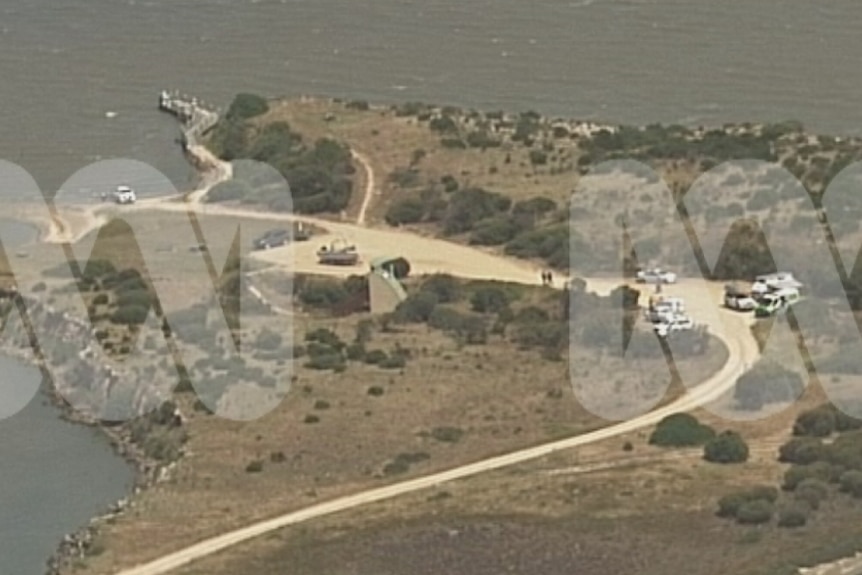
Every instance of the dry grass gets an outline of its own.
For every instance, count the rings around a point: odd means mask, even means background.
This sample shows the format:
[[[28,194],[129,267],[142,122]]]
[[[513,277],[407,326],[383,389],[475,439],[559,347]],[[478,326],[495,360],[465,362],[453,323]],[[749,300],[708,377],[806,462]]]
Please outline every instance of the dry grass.
[[[630,572],[642,575],[662,575],[673,572],[712,575],[728,573],[764,574],[783,565],[813,560],[831,546],[840,546],[859,535],[858,504],[837,494],[812,516],[808,526],[795,532],[771,527],[752,530],[713,516],[717,499],[728,491],[754,484],[776,484],[783,470],[769,449],[754,450],[752,459],[744,465],[713,465],[700,460],[697,453],[679,458],[662,456],[659,449],[644,446],[642,437],[635,440],[637,454],[659,453],[654,460],[594,472],[548,473],[588,462],[584,454],[561,453],[537,462],[486,474],[313,522],[255,540],[180,570],[180,575],[223,574],[239,572],[282,573],[285,565],[299,575],[325,572],[339,575],[375,572],[390,573],[492,573],[512,569],[518,572],[570,573],[573,565],[584,575]],[[592,461],[620,458],[619,439],[604,445],[589,446]]]
[[[106,551],[88,560],[85,573],[108,573],[158,556],[228,530],[330,498],[460,465],[560,437],[579,434],[607,423],[586,412],[573,397],[566,363],[542,360],[538,351],[520,351],[494,337],[487,345],[462,348],[451,339],[419,325],[391,333],[376,331],[368,349],[391,350],[397,345],[410,350],[413,356],[404,370],[384,370],[377,367],[353,364],[342,375],[299,368],[286,398],[271,414],[244,424],[194,412],[191,397],[181,396],[181,410],[188,415],[189,457],[181,461],[172,480],[138,495],[134,508],[101,533],[100,546]],[[664,359],[641,362],[633,372],[606,358],[601,369],[590,369],[596,385],[607,385],[608,372],[618,378],[635,377],[671,381]],[[324,325],[336,331],[344,341],[352,341],[360,316],[337,320],[318,320],[297,315],[295,329],[299,338],[310,329]],[[425,453],[429,458],[396,475],[387,475],[383,468],[400,454]],[[689,362],[698,364],[702,378],[712,373],[725,361],[717,345],[713,354]],[[434,428],[453,427],[464,433],[456,442],[433,439]],[[245,468],[254,461],[263,462],[261,473],[248,473]],[[577,357],[583,366],[597,364],[586,351]],[[372,385],[383,389],[382,397],[368,394]],[[245,328],[254,331],[268,320],[260,319]],[[320,419],[313,424],[306,421],[310,414]],[[290,375],[283,368],[279,378]]]

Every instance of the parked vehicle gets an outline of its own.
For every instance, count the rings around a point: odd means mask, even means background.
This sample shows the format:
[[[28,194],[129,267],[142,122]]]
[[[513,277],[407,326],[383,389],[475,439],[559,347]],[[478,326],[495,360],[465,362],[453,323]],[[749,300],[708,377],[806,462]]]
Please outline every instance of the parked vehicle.
[[[654,295],[650,297],[649,306],[644,312],[645,319],[651,322],[656,323],[663,322],[672,317],[684,313],[685,309],[683,299],[678,297],[667,297]]]
[[[254,249],[259,250],[271,249],[271,248],[286,245],[290,240],[290,234],[288,230],[284,229],[274,229],[266,232],[261,236],[255,239],[252,244]]]
[[[305,241],[310,240],[311,234],[302,222],[297,222],[293,228],[293,241]]]
[[[769,317],[778,313],[799,299],[799,291],[794,288],[785,288],[771,293],[766,294],[761,297],[755,311],[755,316],[760,318]]]
[[[779,272],[772,274],[767,274],[756,277],[755,281],[752,286],[752,293],[761,295],[772,292],[776,290],[788,288],[799,289],[803,285],[789,272]]]
[[[677,278],[675,273],[659,268],[652,268],[645,270],[638,270],[636,276],[636,280],[638,283],[659,284],[672,284],[676,282]]]
[[[136,202],[136,193],[133,189],[128,186],[122,185],[117,187],[113,194],[116,203],[121,204],[132,204]]]
[[[359,263],[359,255],[355,247],[343,240],[337,240],[332,242],[329,246],[322,246],[317,252],[319,263],[326,265],[345,265],[350,266]]]
[[[757,306],[757,301],[752,295],[750,291],[735,285],[727,285],[725,288],[724,303],[725,307],[740,311],[753,311]]]
[[[654,331],[661,337],[665,337],[674,332],[690,330],[694,328],[694,321],[689,317],[682,314],[677,314],[670,317],[665,321],[654,324]]]

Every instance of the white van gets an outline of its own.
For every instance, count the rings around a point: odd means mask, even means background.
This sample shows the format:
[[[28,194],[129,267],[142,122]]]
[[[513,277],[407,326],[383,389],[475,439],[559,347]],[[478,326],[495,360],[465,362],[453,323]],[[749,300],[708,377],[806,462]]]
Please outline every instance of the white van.
[[[136,202],[136,195],[135,191],[131,188],[127,186],[118,186],[114,193],[115,201],[119,204],[132,204]]]

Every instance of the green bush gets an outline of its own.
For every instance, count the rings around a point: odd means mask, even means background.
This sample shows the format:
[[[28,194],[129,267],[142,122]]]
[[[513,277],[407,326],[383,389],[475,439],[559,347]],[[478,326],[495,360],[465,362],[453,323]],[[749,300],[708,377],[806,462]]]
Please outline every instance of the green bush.
[[[802,437],[792,439],[780,447],[778,461],[784,463],[792,463],[806,465],[824,459],[826,456],[827,450],[821,440],[814,438]]]
[[[469,314],[465,314],[453,308],[439,305],[430,316],[428,322],[430,327],[444,331],[454,336],[464,343],[472,345],[483,344],[487,342],[487,327],[484,318]]]
[[[401,474],[407,472],[411,465],[424,461],[430,458],[429,454],[422,452],[416,452],[414,453],[402,453],[397,455],[394,460],[385,465],[383,471],[384,475],[390,475]]]
[[[547,155],[544,151],[538,150],[531,150],[529,154],[529,158],[532,165],[545,165],[547,162]]]
[[[245,120],[266,113],[269,109],[267,101],[263,97],[253,94],[245,93],[241,93],[236,95],[229,107],[225,116],[226,120],[230,121],[239,120]]]
[[[785,472],[782,487],[785,491],[793,491],[806,480],[811,479],[816,479],[823,482],[832,483],[839,481],[842,473],[843,469],[826,462],[821,461],[807,465],[793,465]]]
[[[450,117],[446,115],[433,118],[429,121],[429,128],[432,130],[442,134],[457,134],[459,130],[455,121]]]
[[[771,486],[756,486],[750,489],[736,492],[723,496],[718,502],[718,508],[717,515],[721,517],[736,517],[739,510],[744,504],[754,501],[764,501],[769,504],[774,504],[778,498],[778,490]]]
[[[829,490],[827,485],[824,481],[813,478],[809,478],[802,481],[796,488],[794,494],[796,499],[808,505],[811,509],[815,510],[819,508],[820,502],[827,498]]]
[[[502,245],[512,240],[523,228],[515,219],[509,216],[498,216],[485,219],[477,223],[469,239],[469,243],[473,245],[492,246]]]
[[[424,203],[419,198],[408,198],[394,203],[387,209],[385,216],[385,221],[390,225],[394,226],[421,222],[425,218],[426,211]]]
[[[461,298],[461,287],[458,279],[448,274],[434,274],[427,277],[423,282],[420,289],[424,292],[432,293],[436,298],[437,302],[442,304],[458,302]]]
[[[298,298],[303,305],[315,308],[331,309],[343,302],[347,299],[348,293],[342,282],[330,279],[315,279],[302,282],[296,285]]]
[[[513,216],[526,216],[532,218],[538,218],[557,210],[557,203],[550,199],[543,197],[536,197],[521,201],[515,203],[512,209]]]
[[[451,193],[459,189],[460,186],[457,180],[451,175],[446,174],[442,177],[440,181],[446,193]]]
[[[749,501],[741,505],[736,512],[736,521],[741,524],[753,525],[767,523],[772,519],[773,511],[773,505],[765,500],[759,499],[757,500]]]
[[[466,188],[454,192],[450,195],[450,199],[443,223],[444,233],[451,235],[463,233],[471,231],[477,222],[507,212],[511,206],[511,199],[498,193],[488,191],[481,188]]]
[[[649,439],[649,444],[661,446],[674,447],[696,446],[705,444],[715,437],[715,431],[710,427],[702,424],[694,417],[688,414],[681,413],[667,416],[659,422]]]
[[[562,270],[569,266],[569,257],[570,241],[568,225],[557,225],[526,231],[517,235],[514,239],[507,243],[504,250],[506,254],[526,259],[531,258],[539,258],[544,260],[551,266]]]
[[[708,441],[704,447],[704,459],[707,461],[724,464],[731,463],[741,463],[747,461],[749,454],[749,449],[746,443],[738,433],[731,431],[725,431]]]
[[[799,374],[774,362],[766,360],[759,360],[752,369],[739,377],[735,385],[734,397],[740,407],[747,410],[758,410],[768,404],[793,401],[800,396],[805,386],[803,379]]]
[[[347,345],[340,339],[336,333],[329,329],[323,328],[319,328],[305,334],[305,342],[316,342],[332,348],[334,351],[341,352]]]
[[[139,325],[144,323],[150,310],[149,307],[138,305],[131,305],[117,309],[112,315],[111,318],[112,323],[128,325]]]
[[[807,512],[802,506],[796,505],[784,507],[779,511],[777,525],[784,528],[796,528],[804,526],[806,524],[808,516]]]
[[[850,494],[855,498],[862,498],[862,471],[854,470],[843,472],[839,479],[841,491]]]
[[[793,434],[797,436],[820,437],[826,437],[832,434],[836,429],[836,417],[834,408],[830,406],[822,406],[801,413],[797,418],[793,430]]]
[[[249,473],[258,473],[263,471],[263,462],[260,460],[255,460],[246,465],[245,471]]]
[[[406,367],[406,358],[403,354],[393,353],[378,363],[378,366],[384,369],[400,369]]]
[[[472,310],[478,313],[497,313],[507,308],[511,302],[510,294],[504,289],[496,286],[487,286],[476,289],[470,299]]]
[[[385,361],[388,357],[385,351],[378,349],[374,350],[371,350],[366,353],[364,359],[365,363],[373,365],[378,365]]]
[[[431,435],[436,441],[451,443],[457,443],[463,437],[464,433],[462,429],[455,427],[447,427],[436,427],[431,430]]]
[[[422,291],[410,295],[404,300],[398,304],[394,313],[396,320],[404,322],[419,323],[426,323],[438,304],[437,297],[431,292]]]
[[[336,352],[324,353],[313,355],[311,355],[305,365],[308,369],[323,370],[332,370],[336,372],[340,372],[346,370],[346,365],[344,356]]]
[[[366,350],[364,344],[360,342],[355,342],[347,346],[346,351],[346,358],[351,361],[364,361],[366,356]]]

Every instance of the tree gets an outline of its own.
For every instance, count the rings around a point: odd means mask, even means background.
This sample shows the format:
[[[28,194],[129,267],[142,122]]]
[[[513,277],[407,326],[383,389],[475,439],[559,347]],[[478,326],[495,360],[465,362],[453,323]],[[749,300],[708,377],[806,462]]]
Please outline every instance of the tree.
[[[711,427],[701,424],[696,418],[688,414],[681,413],[669,415],[659,422],[649,439],[649,444],[662,446],[679,447],[703,445],[715,437],[715,432]]]
[[[410,262],[405,258],[399,257],[387,263],[395,279],[401,280],[407,277],[411,270]]]
[[[226,120],[231,121],[239,120],[242,121],[266,113],[269,109],[267,101],[263,97],[253,94],[245,93],[241,93],[236,95],[229,107],[225,116]]]
[[[748,446],[740,435],[733,431],[726,431],[711,439],[704,447],[704,459],[711,462],[726,464],[727,463],[739,463],[747,461],[749,454]]]

